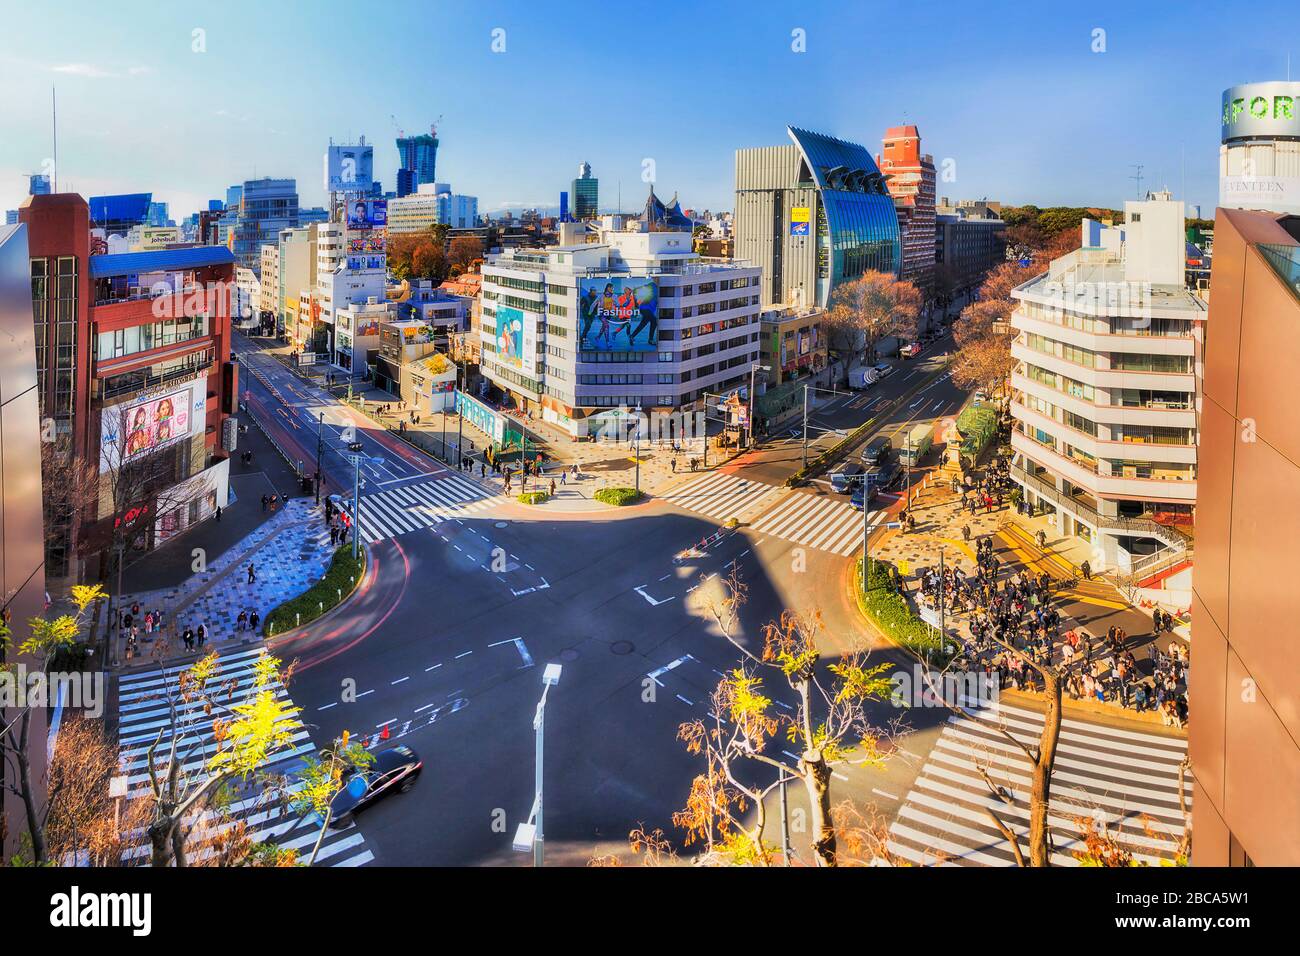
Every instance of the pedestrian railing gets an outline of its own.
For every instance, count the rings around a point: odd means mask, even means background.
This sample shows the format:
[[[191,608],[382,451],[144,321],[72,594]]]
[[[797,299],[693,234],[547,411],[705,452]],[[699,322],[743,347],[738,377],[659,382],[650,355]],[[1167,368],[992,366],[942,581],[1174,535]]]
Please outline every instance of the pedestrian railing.
[[[1012,476],[1033,489],[1039,496],[1078,514],[1088,522],[1102,529],[1121,532],[1132,535],[1151,537],[1161,541],[1171,548],[1181,552],[1189,550],[1187,537],[1176,529],[1148,519],[1103,515],[1092,506],[1074,497],[1062,493],[1053,484],[1030,472],[1022,465],[1012,464],[1009,469]]]

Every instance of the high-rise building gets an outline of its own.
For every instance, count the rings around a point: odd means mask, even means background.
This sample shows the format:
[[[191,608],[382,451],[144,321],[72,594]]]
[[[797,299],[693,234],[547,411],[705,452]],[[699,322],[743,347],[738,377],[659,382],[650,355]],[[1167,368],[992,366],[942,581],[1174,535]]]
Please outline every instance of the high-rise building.
[[[44,612],[45,589],[41,425],[39,408],[32,303],[33,275],[25,225],[0,226],[0,331],[6,344],[0,355],[0,538],[4,555],[0,565],[0,608],[13,629],[12,643],[0,645],[0,666],[26,665],[35,672],[42,664],[19,653],[26,623]],[[16,767],[7,759],[0,762],[0,860],[18,853],[29,831],[26,810],[17,790]],[[47,747],[50,708],[35,706],[30,709],[28,758],[35,789],[35,813],[44,814]],[[19,709],[9,694],[0,694],[0,725],[11,727],[19,718]]]
[[[935,218],[934,251],[936,275],[941,268],[953,293],[972,288],[981,282],[988,271],[1006,259],[1006,223],[995,214],[964,206],[948,209],[941,205]]]
[[[1197,413],[1201,378],[1200,357],[1205,340],[1206,303],[1185,286],[1184,204],[1159,193],[1149,200],[1125,203],[1125,225],[1105,227],[1086,219],[1081,226],[1083,247],[1052,262],[1047,272],[1014,289],[1012,400],[1012,479],[1023,488],[1027,501],[1057,515],[1057,528],[1093,544],[1092,568],[1134,573],[1176,555],[1186,556],[1197,491]]]
[[[762,305],[789,304],[800,308],[827,307],[836,286],[872,270],[898,275],[901,259],[898,218],[886,184],[870,152],[863,146],[788,126],[791,145],[743,149],[736,152],[735,255],[762,268]]]
[[[573,218],[579,221],[595,218],[598,214],[599,180],[593,176],[590,164],[584,161],[580,164],[578,178],[572,181],[570,192],[573,206]]]
[[[1300,216],[1219,208],[1216,216],[1210,304],[1212,326],[1206,346],[1198,486],[1195,571],[1192,582],[1193,660],[1189,672],[1189,751],[1193,777],[1193,863],[1198,866],[1300,866],[1300,647],[1294,623],[1300,615],[1300,590],[1295,587],[1288,546],[1300,533],[1300,423],[1291,400],[1300,379],[1300,340],[1278,332],[1300,326]]]
[[[878,165],[894,202],[899,224],[902,258],[900,277],[912,282],[928,297],[932,292],[934,284],[936,230],[935,225],[936,175],[932,156],[921,153],[919,132],[915,125],[888,128],[882,143],[882,152],[878,157]]]
[[[164,227],[175,224],[169,219],[169,212],[168,203],[164,202],[150,202],[146,218],[146,223],[151,226],[158,227]]]
[[[230,289],[234,272],[233,254],[221,246],[198,246],[116,254],[90,255],[89,209],[86,200],[73,192],[29,197],[19,212],[28,229],[30,310],[35,324],[37,393],[42,418],[52,420],[56,439],[96,474],[148,460],[149,483],[133,488],[129,480],[105,484],[117,490],[80,504],[66,527],[48,527],[47,574],[56,578],[101,580],[109,570],[114,542],[126,528],[131,548],[149,549],[208,516],[227,500],[230,430],[223,426],[237,406],[236,370],[230,359]]]
[[[415,192],[417,187],[415,170],[399,168],[396,174],[396,197],[401,198]]]
[[[227,188],[225,203],[226,210],[232,212],[237,213],[242,198],[243,190],[243,185],[233,185]]]
[[[405,137],[399,137],[396,141],[399,157],[398,195],[405,195],[402,191],[404,178],[399,171],[406,170],[410,176],[404,180],[409,187],[408,192],[413,191],[421,185],[436,182],[436,160],[439,141],[434,133]]]
[[[299,226],[298,196],[294,179],[267,178],[246,181],[241,188],[239,212],[233,226],[231,248],[239,265],[258,273],[261,267],[260,250],[263,245],[276,242],[281,230]]]
[[[1258,209],[1300,214],[1300,82],[1276,81],[1241,85],[1224,90],[1222,100],[1220,166],[1220,207]]]
[[[639,407],[646,413],[687,411],[701,408],[706,393],[728,393],[747,387],[760,351],[759,269],[746,263],[703,262],[692,250],[691,232],[601,230],[599,242],[587,243],[582,225],[571,223],[560,225],[560,244],[543,248],[515,249],[489,256],[482,269],[480,341],[483,374],[515,405],[541,416],[574,436],[593,435],[627,409]],[[611,320],[624,307],[629,311],[624,321]]]

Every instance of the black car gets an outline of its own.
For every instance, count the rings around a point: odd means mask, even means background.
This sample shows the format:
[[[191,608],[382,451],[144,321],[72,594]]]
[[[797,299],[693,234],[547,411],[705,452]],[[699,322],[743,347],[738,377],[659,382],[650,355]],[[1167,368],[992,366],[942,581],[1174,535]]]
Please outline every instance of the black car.
[[[868,465],[876,465],[881,464],[888,459],[892,450],[892,444],[888,436],[880,436],[869,442],[864,448],[861,456],[864,463]]]
[[[374,763],[352,775],[331,801],[330,828],[342,828],[351,825],[355,814],[395,791],[407,792],[413,786],[421,773],[422,763],[412,748],[401,745],[376,754]]]
[[[887,460],[882,463],[871,467],[866,474],[866,487],[882,490],[892,488],[902,479],[902,470],[897,461]]]

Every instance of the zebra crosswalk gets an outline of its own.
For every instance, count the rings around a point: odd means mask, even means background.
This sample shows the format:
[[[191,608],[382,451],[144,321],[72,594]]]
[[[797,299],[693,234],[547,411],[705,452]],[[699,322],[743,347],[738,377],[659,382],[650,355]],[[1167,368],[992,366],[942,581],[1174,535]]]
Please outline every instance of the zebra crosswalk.
[[[149,791],[149,749],[163,734],[154,762],[162,769],[174,732],[180,749],[189,752],[182,771],[196,784],[206,775],[206,764],[217,751],[213,721],[230,717],[231,709],[251,697],[255,664],[265,649],[260,647],[220,655],[220,692],[213,694],[216,712],[206,712],[204,702],[185,703],[177,699],[177,720],[172,723],[166,689],[175,687],[184,665],[124,674],[119,678],[117,706],[121,772],[127,777],[127,797],[142,796]],[[304,861],[309,857],[319,835],[319,822],[303,816],[279,800],[271,800],[260,789],[235,791],[220,815],[207,810],[186,821],[213,833],[227,830],[242,822],[255,842],[273,841],[278,847],[296,850]],[[315,860],[318,866],[356,867],[371,863],[374,858],[358,828],[354,825],[345,829],[328,831]],[[291,717],[289,749],[273,754],[276,772],[287,772],[316,750],[302,721]],[[150,849],[143,832],[124,855],[125,864],[147,865]],[[288,691],[278,681],[274,688],[278,699],[289,700]],[[302,786],[291,782],[288,786],[290,794]]]
[[[1019,837],[1021,853],[1028,853],[1030,765],[1024,753],[1000,731],[1004,729],[1018,741],[1035,746],[1042,728],[1043,716],[1033,710],[1001,703],[963,718],[952,714],[890,828],[889,850],[913,864],[1015,866],[1014,853],[987,813],[990,809]],[[1053,775],[1049,813],[1054,865],[1079,865],[1072,853],[1083,849],[1082,820],[1091,819],[1141,861],[1154,865],[1174,855],[1185,826],[1179,799],[1179,767],[1187,752],[1184,738],[1106,726],[1068,717],[1064,718]],[[992,794],[981,770],[1010,798],[1010,803]],[[1190,775],[1185,785],[1185,806],[1191,806]]]
[[[666,494],[664,498],[677,506],[724,522],[733,517],[740,520],[763,505],[779,492],[780,488],[720,471],[716,471],[690,481]]]
[[[464,517],[492,507],[489,492],[477,484],[458,475],[446,476],[403,485],[363,496],[360,505],[360,529],[363,540],[369,543],[432,527],[445,520]],[[350,498],[343,500],[343,507],[350,515],[352,503]]]
[[[752,523],[753,529],[757,532],[847,557],[861,550],[864,530],[863,514],[849,505],[847,500],[816,495],[790,494]],[[866,520],[873,529],[885,516],[884,511],[873,511]]]

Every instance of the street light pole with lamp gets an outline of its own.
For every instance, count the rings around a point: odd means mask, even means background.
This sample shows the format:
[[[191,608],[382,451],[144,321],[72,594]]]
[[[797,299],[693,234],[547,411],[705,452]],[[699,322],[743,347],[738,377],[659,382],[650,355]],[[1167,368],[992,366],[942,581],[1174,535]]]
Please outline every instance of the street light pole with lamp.
[[[761,370],[766,372],[771,371],[771,366],[762,365],[755,363],[751,368],[751,378],[749,391],[748,438],[748,446],[752,448],[753,444],[754,416],[755,394],[755,377],[756,371]]]
[[[528,821],[520,824],[513,841],[513,847],[516,851],[525,852],[532,848],[534,867],[544,867],[543,786],[544,726],[546,704],[550,688],[558,683],[563,665],[551,663],[544,668],[543,677],[544,690],[536,709],[533,724],[535,735],[535,798]]]

